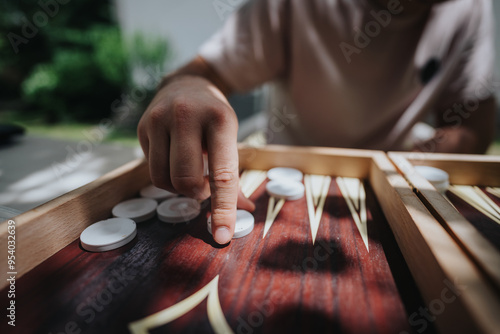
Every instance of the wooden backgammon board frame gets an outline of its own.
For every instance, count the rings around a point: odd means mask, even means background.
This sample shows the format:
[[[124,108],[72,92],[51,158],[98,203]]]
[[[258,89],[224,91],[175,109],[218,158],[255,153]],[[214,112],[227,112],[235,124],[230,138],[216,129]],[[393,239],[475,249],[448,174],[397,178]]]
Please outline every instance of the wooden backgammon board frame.
[[[492,273],[498,273],[493,266],[481,267],[468,253],[464,252],[463,246],[436,215],[432,206],[414,193],[414,189],[398,171],[385,153],[376,151],[324,148],[271,146],[259,147],[239,146],[240,170],[257,169],[266,170],[275,166],[297,168],[308,174],[318,174],[357,178],[367,180],[373,190],[426,305],[442,299],[443,291],[453,289],[457,299],[449,303],[435,321],[440,332],[447,333],[467,332],[494,333],[500,328],[500,301],[498,289],[484,273],[489,268]],[[129,163],[95,181],[14,218],[16,225],[16,278],[18,279],[78,238],[81,232],[90,224],[108,217],[113,206],[122,201],[132,197],[143,187],[150,183],[147,165],[142,159]],[[6,222],[0,225],[0,249],[7,249],[8,231]],[[10,271],[5,257],[0,264],[0,269],[5,273]],[[487,174],[470,167],[466,173]],[[4,292],[9,283],[4,280],[0,285]],[[490,178],[487,185],[495,185]],[[487,170],[489,165],[481,165]],[[475,178],[471,183],[478,184]],[[431,195],[431,189],[426,194]]]
[[[404,152],[389,152],[388,155],[413,188],[416,194],[453,238],[475,263],[498,293],[500,289],[500,253],[458,210],[447,198],[438,193],[430,183],[416,172],[414,166],[422,165],[435,167],[446,171],[450,177],[450,184],[456,185],[500,187],[500,157],[496,156],[452,154],[414,153]]]

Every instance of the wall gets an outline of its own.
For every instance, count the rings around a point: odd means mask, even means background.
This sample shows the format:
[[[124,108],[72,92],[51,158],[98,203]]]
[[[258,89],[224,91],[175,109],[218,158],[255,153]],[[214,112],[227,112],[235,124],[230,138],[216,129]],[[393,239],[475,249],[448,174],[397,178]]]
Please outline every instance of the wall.
[[[244,1],[240,0],[146,0],[139,1],[130,0],[117,0],[116,5],[118,18],[125,34],[141,31],[152,35],[165,36],[174,48],[174,58],[170,65],[175,68],[195,56],[200,45],[212,35],[223,23],[226,18]]]

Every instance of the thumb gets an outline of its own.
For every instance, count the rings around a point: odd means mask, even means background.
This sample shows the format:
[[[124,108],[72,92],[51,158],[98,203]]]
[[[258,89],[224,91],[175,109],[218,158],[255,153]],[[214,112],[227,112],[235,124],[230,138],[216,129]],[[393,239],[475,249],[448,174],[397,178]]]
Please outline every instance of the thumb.
[[[241,190],[240,190],[238,194],[237,207],[239,209],[245,210],[251,212],[255,211],[255,204],[244,195]]]

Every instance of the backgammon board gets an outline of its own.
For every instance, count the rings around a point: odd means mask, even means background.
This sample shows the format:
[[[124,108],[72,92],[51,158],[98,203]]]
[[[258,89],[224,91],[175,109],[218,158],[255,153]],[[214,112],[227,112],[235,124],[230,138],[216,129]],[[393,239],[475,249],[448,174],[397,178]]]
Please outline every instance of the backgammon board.
[[[4,320],[0,325],[1,332],[38,333],[342,333],[480,332],[493,333],[500,327],[497,317],[500,307],[499,293],[479,263],[472,258],[418,195],[383,152],[357,150],[268,146],[260,148],[241,146],[239,152],[243,186],[256,205],[254,230],[248,236],[233,240],[226,247],[214,244],[206,224],[210,209],[208,202],[202,203],[202,214],[190,222],[173,225],[164,223],[155,218],[139,224],[137,237],[127,245],[109,252],[93,253],[82,250],[78,237],[86,226],[110,216],[111,208],[121,201],[137,196],[138,191],[150,182],[145,161],[135,161],[85,186],[13,219],[16,227],[15,303],[16,326],[12,327]],[[279,204],[265,192],[266,178],[250,177],[277,166],[298,168],[306,174],[306,197]],[[0,226],[0,246],[7,250],[9,230],[7,221]],[[4,281],[0,298],[4,310],[13,298],[8,298],[9,282]],[[11,271],[3,259],[1,269],[6,273]]]

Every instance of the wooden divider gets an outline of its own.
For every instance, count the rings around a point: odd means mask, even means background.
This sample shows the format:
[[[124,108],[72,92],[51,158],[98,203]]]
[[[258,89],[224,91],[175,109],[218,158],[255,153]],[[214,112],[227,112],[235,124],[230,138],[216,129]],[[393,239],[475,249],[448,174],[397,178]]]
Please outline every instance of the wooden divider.
[[[401,176],[390,162],[384,157],[375,157],[376,164],[372,166],[370,178],[372,185],[407,263],[429,307],[434,303],[442,303],[445,307],[442,313],[436,316],[436,323],[441,333],[496,333],[500,327],[500,319],[497,314],[500,309],[500,299],[495,290],[484,278],[481,273],[471,260],[450,235],[432,215],[427,208],[417,197],[408,183]],[[446,295],[451,291],[457,296],[452,302],[445,303]]]
[[[445,158],[446,154],[431,155],[427,154],[421,158],[409,160],[412,154],[406,153],[389,152],[389,156],[416,192],[420,199],[462,248],[485,273],[500,292],[500,254],[495,248],[470,222],[466,220],[448,200],[444,197],[424,178],[415,171],[413,165],[431,165],[443,168],[451,166],[443,163],[433,164],[437,161],[440,161]],[[455,163],[451,169],[443,169],[450,173],[451,183],[470,184],[465,181],[473,179],[483,184],[488,181],[494,184],[500,183],[500,158],[471,155],[463,156],[460,160],[456,159],[455,155],[451,155]],[[471,172],[472,175],[478,173],[482,175],[471,177],[463,178],[461,173],[455,171],[473,170],[477,163],[477,172]]]

